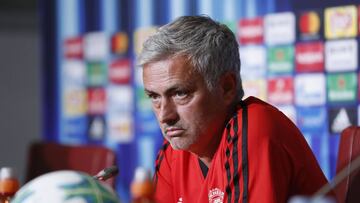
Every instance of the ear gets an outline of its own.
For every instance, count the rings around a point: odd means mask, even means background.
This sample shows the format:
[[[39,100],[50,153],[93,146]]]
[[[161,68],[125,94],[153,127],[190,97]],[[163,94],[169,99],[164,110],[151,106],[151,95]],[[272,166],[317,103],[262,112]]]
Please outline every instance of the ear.
[[[236,96],[236,78],[234,74],[235,73],[228,72],[224,74],[223,74],[220,79],[220,85],[225,103],[229,105],[233,102]]]

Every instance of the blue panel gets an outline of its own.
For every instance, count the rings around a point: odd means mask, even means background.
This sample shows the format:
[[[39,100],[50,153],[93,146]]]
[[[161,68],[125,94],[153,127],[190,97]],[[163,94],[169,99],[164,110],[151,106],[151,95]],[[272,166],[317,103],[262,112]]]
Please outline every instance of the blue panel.
[[[77,0],[78,4],[78,9],[77,13],[78,11],[79,25],[79,33],[85,33],[86,29],[86,19],[85,4],[84,2],[88,0]]]
[[[156,152],[155,151],[155,142],[154,138],[150,135],[146,136],[147,135],[144,135],[139,139],[137,147],[138,151],[137,153],[138,155],[138,162],[137,166],[140,166],[150,170],[154,172],[153,169],[154,169],[155,157]]]
[[[292,2],[291,2],[288,0],[274,0],[276,1],[275,6],[276,4],[276,12],[282,12],[291,11],[292,9]]]
[[[237,6],[236,6],[237,1],[233,0],[224,0],[223,3],[223,15],[224,13],[223,20],[226,21],[235,21],[237,18],[237,13],[236,15],[237,10]]]
[[[340,137],[339,135],[331,135],[329,138],[329,150],[330,168],[331,172],[330,173],[332,177],[336,174],[336,166],[337,162],[338,152]]]
[[[86,0],[85,2],[84,0],[85,10],[85,30],[88,32],[95,31],[99,31],[102,26],[101,23],[102,23],[100,20],[101,12],[100,0]]]
[[[119,169],[120,167],[119,177],[117,183],[117,190],[120,195],[122,202],[130,202],[131,197],[129,192],[130,188],[130,184],[133,178],[134,174],[134,170],[137,165],[136,155],[136,148],[137,147],[132,144],[122,144],[119,148],[117,152],[118,159],[117,161]]]
[[[79,30],[80,24],[78,14],[79,6],[78,1],[70,0],[64,0],[62,1],[58,1],[59,3],[59,12],[60,16],[57,16],[60,18],[59,21],[60,28],[61,38],[64,39],[67,37],[71,37],[75,36],[79,34]],[[66,13],[66,15],[63,14]]]
[[[223,21],[224,18],[223,13],[223,7],[224,5],[222,0],[212,0],[212,5],[213,3],[212,10],[212,15],[211,17],[218,21]]]
[[[158,25],[162,25],[167,24],[170,20],[170,14],[171,8],[170,10],[171,2],[173,1],[163,0],[156,0],[156,3],[154,7],[155,11],[154,15],[155,19],[155,24]]]
[[[58,28],[57,18],[58,14],[58,10],[57,1],[40,0],[39,4],[40,6],[40,14],[41,18],[39,18],[42,26],[41,33],[42,37],[40,38],[42,41],[41,45],[42,51],[42,62],[41,66],[42,86],[42,121],[43,125],[42,136],[44,140],[49,141],[56,141],[60,134],[60,114],[59,103],[62,101],[59,99],[59,95],[58,78],[58,48],[57,44]]]
[[[115,0],[108,0],[104,1],[101,1],[100,3],[101,7],[101,15],[102,13],[100,20],[102,22],[101,25],[101,30],[107,33],[109,33],[111,34],[116,32],[117,30],[118,21],[119,19],[117,13],[117,1]]]
[[[169,4],[169,12],[170,18],[169,20],[171,21],[175,19],[180,16],[188,15],[189,13],[189,8],[188,10],[189,4],[188,6],[189,2],[188,1],[180,0],[171,0]]]
[[[245,16],[248,18],[252,18],[256,16],[257,15],[257,11],[256,9],[258,8],[256,4],[256,1],[252,0],[246,0],[246,7],[245,12],[246,12]]]
[[[79,12],[79,1],[67,0],[58,0],[58,21],[57,25],[59,26],[58,33],[57,43],[58,47],[58,51],[59,51],[57,55],[58,61],[57,67],[58,73],[59,78],[57,79],[58,83],[59,90],[58,91],[60,100],[58,108],[59,108],[59,117],[60,115],[59,124],[60,122],[59,136],[58,141],[63,142],[70,143],[68,141],[69,137],[63,137],[69,135],[73,141],[76,134],[70,133],[64,131],[70,126],[63,114],[64,110],[63,107],[64,85],[67,82],[65,77],[61,77],[63,72],[62,68],[64,64],[63,55],[63,44],[65,40],[70,37],[78,36],[80,33],[80,20],[78,10]],[[83,142],[86,138],[84,135],[84,132],[80,130],[82,133],[75,142],[79,143]],[[78,129],[74,129],[75,132]],[[83,127],[85,126],[79,125]],[[75,126],[77,125],[70,125]]]
[[[329,155],[329,135],[324,133],[320,135],[315,133],[316,134],[310,134],[311,136],[311,147],[319,164],[323,171],[326,177],[329,179],[331,178],[331,171]]]
[[[136,4],[136,12],[135,23],[136,27],[147,27],[153,25],[154,25],[154,2],[153,0],[135,0]]]
[[[197,7],[196,14],[199,15],[205,14],[211,17],[213,16],[213,11],[212,6],[213,8],[212,1],[210,0],[198,0],[197,3]]]

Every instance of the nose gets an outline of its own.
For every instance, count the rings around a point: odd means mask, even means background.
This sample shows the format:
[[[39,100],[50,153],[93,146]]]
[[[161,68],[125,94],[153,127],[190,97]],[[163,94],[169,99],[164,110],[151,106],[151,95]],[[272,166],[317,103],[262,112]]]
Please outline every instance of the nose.
[[[163,100],[161,103],[160,110],[159,108],[158,118],[160,123],[163,124],[171,125],[177,122],[179,118],[179,115],[178,115],[176,106],[172,100],[170,99],[163,99]]]

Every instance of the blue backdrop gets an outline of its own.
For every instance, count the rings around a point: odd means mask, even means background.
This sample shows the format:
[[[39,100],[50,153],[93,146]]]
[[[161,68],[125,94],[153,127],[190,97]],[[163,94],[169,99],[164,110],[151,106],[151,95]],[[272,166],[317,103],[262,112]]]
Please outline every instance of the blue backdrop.
[[[358,5],[359,1],[268,0],[128,0],[41,0],[39,4],[41,12],[42,31],[43,115],[43,140],[72,144],[95,144],[104,145],[116,151],[118,155],[118,164],[120,168],[120,174],[117,183],[117,190],[121,198],[127,202],[129,198],[129,187],[135,167],[140,166],[152,169],[157,150],[162,142],[162,138],[149,103],[143,95],[140,74],[141,69],[136,67],[134,63],[139,43],[149,34],[153,31],[153,27],[167,23],[179,16],[205,14],[219,21],[229,23],[237,23],[240,19],[251,18],[268,14],[288,11],[297,12],[308,10],[322,10],[328,7],[351,4]],[[327,128],[315,132],[320,135],[313,136],[313,130],[307,131],[306,126],[301,128],[315,153],[328,179],[334,175],[338,140],[338,135],[330,133]],[[323,110],[319,109],[311,110],[296,108],[304,115],[320,115]],[[115,72],[121,76],[111,79],[110,74]],[[350,105],[357,107],[358,99]],[[327,101],[321,108],[325,108],[329,106]],[[75,46],[80,46],[83,50],[78,50]]]

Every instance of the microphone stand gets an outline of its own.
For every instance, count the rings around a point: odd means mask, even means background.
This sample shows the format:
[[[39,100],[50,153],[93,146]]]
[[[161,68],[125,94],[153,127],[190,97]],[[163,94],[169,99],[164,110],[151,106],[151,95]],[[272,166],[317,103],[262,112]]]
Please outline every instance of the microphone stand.
[[[350,176],[350,174],[360,167],[360,156],[359,156],[354,160],[352,161],[343,169],[334,177],[332,181],[325,185],[316,192],[313,196],[313,198],[315,198],[320,197],[325,195],[333,189],[333,187],[337,185],[348,176]]]

